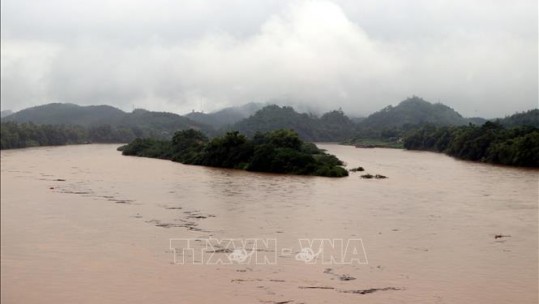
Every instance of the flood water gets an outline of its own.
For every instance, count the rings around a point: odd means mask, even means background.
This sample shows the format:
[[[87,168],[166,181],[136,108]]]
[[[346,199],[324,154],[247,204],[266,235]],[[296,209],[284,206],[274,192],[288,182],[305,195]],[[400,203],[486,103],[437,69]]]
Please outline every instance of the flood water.
[[[1,303],[435,303],[538,303],[538,203],[539,171],[458,161],[441,154],[385,149],[357,149],[353,147],[323,144],[323,148],[336,155],[352,167],[363,166],[368,173],[386,175],[387,179],[362,179],[359,172],[340,179],[262,174],[183,165],[169,161],[122,156],[116,149],[117,145],[86,145],[1,151]],[[255,261],[226,263],[229,251],[215,251],[213,256],[224,263],[194,263],[195,259],[178,263],[178,252],[171,249],[171,239],[196,239],[197,251],[208,238],[241,240],[252,239],[275,240],[257,253],[276,258],[269,263]],[[316,258],[310,263],[297,259],[303,249],[300,239],[361,240],[360,263],[324,263]]]

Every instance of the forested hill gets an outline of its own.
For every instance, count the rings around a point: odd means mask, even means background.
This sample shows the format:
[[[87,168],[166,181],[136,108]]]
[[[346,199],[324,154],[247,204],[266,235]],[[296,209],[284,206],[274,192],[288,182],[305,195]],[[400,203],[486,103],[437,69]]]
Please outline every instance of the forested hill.
[[[6,117],[2,118],[2,122],[31,123],[38,125],[66,125],[81,126],[85,128],[97,128],[104,127],[111,128],[113,132],[121,129],[123,134],[133,134],[124,140],[129,141],[134,137],[150,137],[169,138],[178,130],[193,128],[198,129],[211,134],[213,131],[211,127],[202,124],[176,114],[163,112],[154,112],[138,109],[128,113],[116,108],[104,105],[96,106],[81,106],[73,104],[55,103],[39,106],[22,110]]]
[[[320,117],[310,114],[296,112],[293,107],[271,105],[263,108],[250,117],[239,122],[231,126],[230,129],[239,131],[245,135],[252,136],[257,132],[266,132],[279,129],[291,129],[298,133],[303,140],[312,141],[340,141],[349,137],[354,132],[355,124],[340,110],[326,113]]]
[[[528,111],[514,114],[510,116],[504,117],[506,118],[496,120],[496,122],[506,127],[527,126],[531,126],[539,129],[539,109],[534,109]]]
[[[412,150],[425,150],[445,153],[461,159],[515,166],[539,167],[539,129],[532,126],[522,126],[507,128],[498,123],[489,121],[481,126],[473,125],[454,127],[425,126],[408,133],[404,140],[404,148]]]
[[[396,106],[389,106],[377,112],[372,114],[358,124],[363,128],[388,128],[401,127],[407,125],[436,124],[441,126],[452,125],[464,125],[469,123],[470,121],[464,118],[457,112],[451,108],[443,104],[439,103],[434,104],[426,101],[418,97],[412,97],[401,102]]]
[[[359,146],[403,147],[404,138],[426,125],[433,127],[481,125],[487,120],[480,118],[464,118],[454,110],[442,104],[432,104],[418,97],[413,97],[401,102],[396,106],[389,106],[363,119],[353,121],[340,110],[331,111],[320,116],[297,112],[293,107],[272,105],[266,106],[256,111],[262,104],[253,103],[238,107],[231,107],[209,114],[195,113],[188,115],[197,121],[176,114],[163,112],[154,112],[138,109],[128,113],[110,106],[80,106],[73,104],[54,103],[26,109],[2,118],[2,149],[44,145],[55,145],[90,142],[129,142],[136,138],[170,139],[175,132],[191,128],[201,131],[210,137],[232,131],[239,131],[251,138],[258,132],[266,132],[279,129],[292,129],[305,141],[345,142]],[[528,126],[539,128],[539,110],[535,109],[491,121],[506,128],[521,126]],[[248,117],[234,123],[239,117]]]
[[[28,108],[2,118],[3,122],[9,121],[21,123],[26,122],[31,122],[35,124],[56,124],[77,125],[87,127],[102,124],[110,124],[119,120],[126,115],[126,113],[114,107],[105,105],[93,106],[79,106],[74,104],[64,103],[53,103],[29,108]]]
[[[196,112],[194,111],[184,116],[194,121],[208,125],[218,129],[235,123],[252,115],[257,111],[264,107],[264,104],[260,103],[249,103],[244,105],[235,107],[228,107],[215,112],[210,113]]]

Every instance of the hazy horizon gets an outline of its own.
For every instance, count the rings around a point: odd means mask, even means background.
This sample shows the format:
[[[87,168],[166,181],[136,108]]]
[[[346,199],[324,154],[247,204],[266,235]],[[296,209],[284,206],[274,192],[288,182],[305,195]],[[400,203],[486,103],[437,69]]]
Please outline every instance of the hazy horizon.
[[[90,105],[106,104],[128,111],[136,108],[185,114],[193,110],[208,113],[230,106],[238,106],[251,102],[275,102],[320,112],[341,108],[349,115],[365,116],[415,95],[434,103],[441,102],[467,117],[501,117],[538,107],[537,1],[527,0],[512,3],[496,0],[458,1],[336,0],[264,0],[260,1],[188,0],[178,2],[161,0],[150,3],[139,1],[65,1],[5,0],[1,4],[1,108],[16,111],[33,106],[56,102]]]

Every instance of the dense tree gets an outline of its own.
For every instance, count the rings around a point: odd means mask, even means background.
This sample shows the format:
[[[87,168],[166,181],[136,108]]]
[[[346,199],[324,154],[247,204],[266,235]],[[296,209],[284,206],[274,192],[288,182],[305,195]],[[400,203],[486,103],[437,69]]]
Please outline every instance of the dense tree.
[[[258,132],[267,132],[280,129],[290,129],[295,131],[301,139],[311,141],[343,141],[353,134],[355,125],[341,110],[329,112],[320,117],[310,114],[296,112],[293,107],[270,105],[263,108],[250,117],[240,121],[228,128],[231,130],[237,130],[249,136],[253,136]]]
[[[161,139],[170,139],[175,131],[192,128],[202,130],[208,134],[213,134],[214,130],[210,127],[173,113],[161,112],[154,112],[141,109],[137,109],[129,113],[110,106],[80,106],[73,104],[54,103],[25,109],[2,118],[2,122],[33,123],[37,125],[52,125],[81,126],[87,129],[92,133],[91,137],[98,142],[129,142],[138,137],[149,137]]]
[[[191,129],[176,132],[172,139],[171,143],[172,155],[172,160],[177,162],[193,164],[200,162],[199,157],[200,153],[207,143],[208,139],[204,134],[198,131]]]
[[[514,114],[506,117],[502,119],[498,119],[497,122],[502,125],[506,127],[525,126],[531,126],[539,128],[539,109],[534,109],[528,111]]]
[[[83,143],[88,142],[88,132],[84,128],[77,126],[53,125],[36,125],[32,123],[24,123],[20,124],[13,122],[2,122],[0,129],[1,149],[8,149],[29,147],[42,146],[48,146]]]
[[[187,164],[240,169],[251,171],[338,177],[347,176],[348,172],[342,167],[343,163],[334,156],[326,153],[319,149],[314,144],[302,142],[297,133],[291,130],[277,130],[265,133],[257,133],[251,140],[236,131],[208,140],[201,132],[194,130],[184,130],[176,133],[171,142],[146,139],[138,139],[121,148],[123,155],[130,155],[170,159],[177,162]]]
[[[436,127],[431,125],[423,127],[409,133],[404,140],[404,148],[414,150],[426,150],[440,152],[462,159],[517,166],[539,167],[539,129],[529,126],[523,126],[508,129],[496,122],[487,122],[481,126],[472,125],[456,127]]]
[[[39,125],[31,123],[2,122],[0,130],[1,132],[1,149],[8,149],[41,146],[50,146],[87,143],[119,143],[132,141],[136,137],[132,131],[127,128],[113,127],[109,125],[104,125],[87,128],[75,125]]]

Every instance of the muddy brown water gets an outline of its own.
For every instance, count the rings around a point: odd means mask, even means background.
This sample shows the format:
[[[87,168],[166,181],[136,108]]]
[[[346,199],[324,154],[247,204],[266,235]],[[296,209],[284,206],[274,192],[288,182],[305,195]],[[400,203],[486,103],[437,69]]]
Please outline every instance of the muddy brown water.
[[[123,156],[115,150],[118,145],[86,145],[1,151],[1,303],[512,303],[538,303],[538,193],[539,171],[459,161],[440,154],[386,149],[361,149],[330,144],[320,144],[352,167],[363,166],[369,174],[384,174],[388,179],[363,180],[358,173],[339,179],[262,174],[183,165],[167,161]],[[241,262],[210,264],[174,263],[176,255],[170,247],[170,239],[198,239],[198,246],[209,238],[242,240],[251,239],[275,240],[273,245],[257,252],[275,258],[274,263]],[[361,240],[364,251],[359,253],[368,263],[324,263],[315,259],[310,264],[296,258],[301,249],[300,239]],[[228,257],[230,250],[213,254],[218,258]]]

